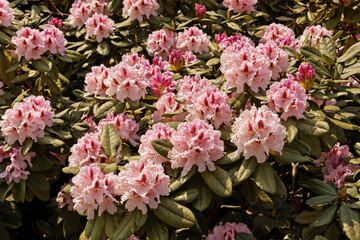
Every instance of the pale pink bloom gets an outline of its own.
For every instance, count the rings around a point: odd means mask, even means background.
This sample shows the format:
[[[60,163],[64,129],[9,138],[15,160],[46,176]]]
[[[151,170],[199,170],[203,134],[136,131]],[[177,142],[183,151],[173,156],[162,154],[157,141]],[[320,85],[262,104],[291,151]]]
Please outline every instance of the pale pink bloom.
[[[9,6],[9,2],[6,0],[0,0],[0,26],[9,27],[12,25],[12,21],[14,18],[13,13],[13,9]]]
[[[196,16],[197,18],[201,19],[205,17],[206,13],[206,7],[205,5],[195,4]]]
[[[108,88],[105,84],[105,80],[109,77],[109,69],[102,64],[99,66],[93,66],[91,69],[92,71],[86,74],[85,79],[85,91],[89,93],[90,94],[94,93],[97,96],[106,96],[106,92]]]
[[[224,154],[224,142],[220,139],[221,133],[219,130],[214,130],[213,126],[202,120],[196,119],[191,122],[180,123],[176,131],[171,136],[170,140],[174,147],[169,151],[168,156],[171,161],[171,168],[175,169],[178,168],[183,168],[181,176],[185,176],[195,164],[197,166],[199,172],[203,172],[206,170],[212,171],[216,170],[214,162],[221,158]]]
[[[123,14],[125,17],[129,17],[131,21],[132,21],[136,19],[140,22],[142,22],[144,17],[145,16],[150,19],[150,15],[158,16],[157,10],[159,7],[159,5],[156,0],[123,0]]]
[[[178,114],[173,116],[167,117],[161,117],[165,114],[169,113],[173,113],[184,109],[184,105],[175,100],[175,94],[173,93],[167,93],[160,97],[156,103],[154,103],[154,106],[157,110],[154,112],[153,119],[155,123],[160,122],[165,122],[180,121],[178,122],[184,121],[187,114],[186,112]]]
[[[228,97],[225,92],[220,91],[216,86],[210,86],[212,87],[205,88],[201,91],[192,93],[191,104],[187,104],[185,108],[189,113],[186,119],[188,120],[199,119],[210,121],[215,127],[217,129],[223,124],[227,125],[227,126],[231,125],[232,116],[232,112],[230,106]]]
[[[346,178],[356,173],[356,172],[360,167],[356,165],[349,163],[343,160],[345,158],[351,158],[355,156],[349,151],[349,147],[346,145],[340,146],[340,143],[338,143],[328,152],[323,152],[320,158],[316,160],[315,164],[318,166],[322,166],[322,171],[324,178],[325,182],[331,181],[335,182],[338,188],[342,186],[347,182]]]
[[[44,130],[46,126],[51,127],[53,123],[53,118],[54,114],[51,108],[49,101],[45,100],[43,96],[29,96],[22,101],[14,104],[13,108],[6,110],[2,118],[3,119],[0,123],[1,130],[2,134],[5,138],[6,142],[11,145],[17,141],[21,144],[24,142],[26,138],[31,138],[36,142],[38,138],[44,137]]]
[[[202,53],[207,52],[209,51],[209,47],[210,41],[207,37],[207,34],[197,27],[190,27],[190,28],[183,31],[178,34],[178,38],[176,47],[182,51],[182,52],[191,51],[194,53]]]
[[[53,18],[47,23],[49,24],[56,27],[57,28],[61,30],[62,30],[62,20],[57,18]]]
[[[255,10],[254,6],[257,2],[257,0],[224,0],[223,3],[224,6],[230,10],[228,11],[233,11],[236,13],[241,13],[245,11],[248,14]]]
[[[250,87],[253,92],[258,92],[260,88],[265,89],[270,82],[271,76],[270,66],[270,62],[269,58],[259,53],[256,48],[251,46],[252,45],[247,44],[247,46],[240,49],[241,50],[237,49],[236,45],[228,48],[224,50],[222,54],[220,59],[221,65],[220,69],[226,79],[225,88],[226,89],[237,87],[237,93],[242,93],[244,90],[244,86],[246,85]]]
[[[320,38],[324,36],[328,36],[332,37],[333,35],[332,33],[325,28],[320,25],[314,25],[316,26],[307,27],[304,31],[299,40],[298,45],[300,47],[308,36],[309,34],[311,37],[311,45],[315,47],[316,47],[319,42]]]
[[[305,112],[307,96],[306,91],[298,82],[288,79],[282,79],[282,80],[271,85],[269,90],[267,91],[268,103],[268,107],[272,110],[276,112],[281,113],[281,119],[287,120],[289,116],[293,116],[297,119],[303,119],[306,117],[302,114]]]
[[[274,41],[278,46],[282,47],[287,46],[296,47],[297,41],[296,43],[295,33],[291,29],[286,26],[282,24],[279,24],[273,23],[266,27],[265,27],[264,31],[260,36],[260,43],[265,43],[268,41]]]
[[[194,76],[184,76],[184,78],[178,81],[180,86],[179,88],[178,95],[179,99],[183,100],[187,104],[191,104],[192,102],[192,98],[194,93],[202,91],[203,89],[214,88],[216,87],[210,83],[204,76],[202,79],[200,75],[196,75]]]
[[[105,124],[110,124],[114,126],[123,141],[129,141],[133,146],[137,146],[138,142],[137,141],[141,138],[136,134],[139,129],[139,125],[129,116],[122,113],[115,116],[113,112],[108,112],[105,119],[103,119],[99,122],[98,127],[98,131],[102,132],[101,131],[102,129]]]
[[[2,81],[0,81],[0,96],[4,94],[4,90],[3,89],[4,85]]]
[[[69,183],[65,183],[61,188],[61,189],[58,194],[56,198],[56,202],[58,203],[58,207],[61,208],[65,208],[63,207],[67,206],[68,211],[73,211],[73,207],[74,205],[72,197],[70,194],[71,193],[66,193],[62,191],[68,184]]]
[[[93,164],[86,166],[81,167],[79,172],[72,180],[74,187],[70,191],[74,204],[74,209],[81,214],[87,213],[87,219],[90,220],[94,218],[94,211],[98,210],[98,217],[105,211],[111,214],[117,213],[117,208],[115,204],[119,202],[113,196],[119,195],[117,190],[115,186],[121,185],[120,178],[112,173],[108,174],[104,174],[96,163]]]
[[[30,172],[26,170],[27,166],[32,167],[31,159],[36,156],[35,152],[28,152],[24,157],[21,152],[21,148],[12,148],[10,151],[6,152],[3,151],[4,146],[0,146],[0,163],[6,162],[5,158],[6,159],[9,158],[9,162],[7,162],[5,170],[0,174],[0,178],[5,180],[7,184],[10,184],[11,182],[18,183],[22,180],[26,180],[27,179]]]
[[[16,36],[12,37],[12,42],[15,46],[15,50],[14,52],[18,57],[19,62],[23,54],[24,55],[26,60],[36,59],[40,59],[42,54],[46,52],[48,50],[45,46],[44,38],[42,33],[38,30],[29,28],[30,27],[26,27],[21,29],[16,32]]]
[[[286,51],[276,45],[275,42],[271,41],[267,41],[265,44],[261,44],[257,47],[257,51],[270,59],[270,64],[269,69],[271,70],[272,74],[271,78],[274,80],[278,80],[280,77],[280,73],[285,72],[289,66],[288,55]]]
[[[157,123],[152,126],[152,129],[147,130],[145,134],[141,136],[140,141],[139,152],[141,159],[146,159],[149,161],[153,161],[153,162],[161,164],[161,163],[169,161],[168,159],[162,156],[158,153],[156,152],[152,146],[151,141],[157,139],[161,139],[170,140],[170,138],[174,131],[174,129],[162,123]]]
[[[87,123],[89,127],[89,128],[86,133],[88,133],[96,131],[97,127],[97,125],[93,119],[94,116],[86,117],[88,116],[84,113],[82,117],[81,116],[81,121]]]
[[[67,42],[62,31],[54,26],[50,26],[52,27],[46,27],[42,33],[42,34],[44,38],[44,45],[46,49],[46,51],[50,51],[53,54],[59,53],[60,55],[64,55],[65,45],[66,47]]]
[[[170,55],[169,59],[169,63],[170,65],[172,70],[176,72],[180,71],[183,67],[185,62],[184,59],[183,55],[182,55],[180,50],[173,50]],[[188,52],[190,52],[189,50]]]
[[[186,51],[183,55],[184,60],[186,65],[188,65],[196,63],[198,60],[196,56],[192,51]],[[193,67],[189,67],[191,68],[195,68],[195,66],[191,66]]]
[[[120,184],[116,186],[118,191],[121,196],[121,203],[125,202],[125,207],[128,211],[132,211],[136,208],[141,210],[142,214],[147,214],[147,206],[153,209],[157,208],[160,201],[160,197],[169,195],[169,189],[168,185],[170,181],[169,177],[164,172],[162,165],[153,163],[152,161],[140,160],[139,162],[135,161],[131,161],[125,165],[126,170],[119,173]]]
[[[159,56],[163,58],[163,59],[167,59],[172,51],[176,48],[177,39],[176,38],[176,33],[172,31],[166,29],[162,29],[157,31],[153,31],[148,37],[146,44],[147,45],[146,49],[150,56]]]
[[[174,74],[168,71],[163,72],[165,73],[160,73],[155,75],[152,77],[151,77],[149,85],[150,89],[154,92],[155,96],[160,97],[165,94],[171,92],[173,92],[175,89],[177,84],[175,80],[174,82],[173,75]]]
[[[224,50],[230,47],[231,46],[236,47],[237,50],[240,50],[241,48],[249,46],[249,45],[255,47],[255,45],[251,39],[245,36],[240,33],[237,33],[236,35],[228,37],[229,36],[225,33],[221,33],[223,34],[219,34],[215,35],[215,39],[218,44],[219,48],[222,50]]]
[[[212,233],[208,235],[207,240],[236,240],[236,237],[237,233],[246,233],[252,235],[251,231],[249,229],[246,224],[240,223],[230,223],[228,222],[223,225],[221,223],[213,229]]]
[[[97,43],[98,42],[100,42],[105,38],[109,37],[112,32],[113,34],[114,29],[113,24],[114,26],[114,21],[106,15],[95,13],[93,16],[86,21],[87,35],[88,36],[96,36]]]
[[[243,152],[243,156],[247,159],[253,156],[255,156],[260,164],[266,161],[266,155],[269,155],[270,149],[281,153],[285,143],[286,133],[286,128],[282,125],[279,117],[269,109],[266,105],[262,105],[258,110],[254,105],[250,110],[243,111],[241,115],[235,119],[235,121],[232,127],[234,134],[231,139],[231,142],[238,147],[237,153],[238,155]]]
[[[89,165],[93,163],[112,163],[110,159],[106,155],[103,151],[99,140],[100,132],[95,133],[87,133],[82,137],[78,139],[77,143],[72,146],[70,150],[71,154],[68,159],[69,163],[69,166],[82,166]],[[118,149],[118,155],[113,159],[115,163],[119,163],[120,153],[122,148],[121,144]]]

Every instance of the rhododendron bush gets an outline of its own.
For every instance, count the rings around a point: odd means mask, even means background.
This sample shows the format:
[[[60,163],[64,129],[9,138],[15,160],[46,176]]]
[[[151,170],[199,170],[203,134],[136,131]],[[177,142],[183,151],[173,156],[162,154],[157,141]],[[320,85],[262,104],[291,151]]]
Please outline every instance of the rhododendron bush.
[[[188,239],[229,240],[250,239],[357,240],[360,236],[360,1],[350,0],[284,1],[262,0],[84,0],[68,1],[0,0],[0,239],[61,239],[122,240],[147,239],[151,240]]]

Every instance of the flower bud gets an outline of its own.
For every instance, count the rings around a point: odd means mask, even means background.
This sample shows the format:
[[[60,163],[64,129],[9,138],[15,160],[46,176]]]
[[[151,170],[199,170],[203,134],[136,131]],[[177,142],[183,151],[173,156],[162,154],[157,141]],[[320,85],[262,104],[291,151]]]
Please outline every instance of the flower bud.
[[[199,20],[204,18],[206,14],[206,6],[198,4],[197,3],[195,7],[196,11],[196,16]]]
[[[170,65],[172,70],[176,72],[178,72],[183,68],[184,64],[184,59],[182,55],[180,50],[175,50],[170,54],[169,61]]]
[[[52,25],[61,30],[62,30],[62,20],[57,18],[52,18],[51,21],[48,22],[48,24]]]
[[[174,91],[176,87],[176,82],[173,81],[172,75],[168,75],[164,74],[160,75],[161,74],[157,74],[151,78],[151,83],[150,81],[149,85],[151,89],[157,97],[161,97],[163,94]]]
[[[302,86],[308,91],[313,87],[315,78],[315,71],[309,63],[304,63],[300,65],[300,66],[297,73],[297,79]]]

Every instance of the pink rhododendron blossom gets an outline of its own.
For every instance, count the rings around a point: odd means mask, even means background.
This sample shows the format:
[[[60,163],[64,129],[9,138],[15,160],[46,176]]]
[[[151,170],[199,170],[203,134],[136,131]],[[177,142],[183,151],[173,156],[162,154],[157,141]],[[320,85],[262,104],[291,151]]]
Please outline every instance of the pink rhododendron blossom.
[[[26,180],[27,179],[30,172],[26,170],[27,166],[32,167],[31,159],[36,156],[35,152],[28,152],[24,157],[21,152],[21,148],[13,148],[7,152],[3,151],[4,147],[5,146],[0,146],[0,163],[3,163],[8,157],[10,161],[7,165],[4,171],[0,174],[0,178],[5,180],[7,184],[10,184],[11,182],[18,183],[22,180]]]
[[[309,63],[305,62],[306,63],[301,64],[296,75],[296,78],[303,87],[308,91],[313,87],[315,79],[315,75],[316,77],[315,71]]]
[[[224,6],[230,10],[228,11],[233,11],[236,13],[241,13],[245,11],[248,14],[255,10],[254,6],[257,2],[257,0],[224,0],[223,3]]]
[[[79,139],[77,143],[72,146],[70,150],[71,154],[68,159],[69,163],[69,166],[82,166],[89,165],[93,163],[112,163],[111,161],[102,150],[99,138],[100,133],[99,132],[95,133],[88,133]],[[121,144],[118,149],[118,155],[113,159],[115,163],[119,163],[120,153],[122,148]]]
[[[163,117],[161,116],[167,113],[172,113],[183,110],[184,109],[184,105],[175,100],[175,94],[173,93],[167,93],[158,99],[158,101],[154,103],[154,107],[157,109],[154,113],[154,114],[153,118],[155,123],[159,122],[163,122],[180,121],[178,122],[184,121],[187,114],[186,112],[174,115],[175,116],[167,117]]]
[[[109,77],[110,73],[109,69],[102,64],[99,66],[93,66],[91,69],[92,71],[86,74],[85,79],[85,91],[89,93],[90,94],[94,93],[97,96],[106,96],[106,92],[108,88],[105,84],[105,80]]]
[[[236,49],[239,50],[243,47],[245,47],[249,45],[255,47],[255,45],[251,39],[245,36],[244,36],[240,33],[237,34],[233,36],[227,37],[229,36],[225,33],[221,33],[223,34],[219,34],[215,35],[215,39],[218,44],[219,48],[222,50],[224,50],[230,47],[231,46],[235,46],[236,44]]]
[[[146,49],[150,56],[159,56],[163,58],[163,59],[167,59],[171,53],[176,47],[177,40],[176,37],[176,33],[172,31],[166,29],[162,29],[157,31],[153,31],[148,37],[146,44],[147,45]]]
[[[235,240],[236,238],[237,233],[246,233],[252,235],[251,231],[249,229],[246,224],[240,223],[230,223],[228,222],[223,225],[221,223],[213,229],[212,233],[208,235],[207,240]]]
[[[53,26],[49,27],[46,27],[42,33],[42,34],[44,38],[44,45],[46,49],[46,51],[50,51],[53,54],[59,53],[60,55],[64,55],[65,47],[67,43],[67,41],[64,36],[63,32],[59,29]]]
[[[197,55],[194,55],[192,51],[186,51],[183,55],[184,60],[186,65],[188,65],[196,63],[198,60],[196,56]],[[191,66],[190,68],[195,68],[195,66]]]
[[[123,0],[123,14],[125,17],[129,17],[131,21],[132,21],[136,19],[140,22],[142,22],[144,17],[145,16],[150,19],[150,15],[158,16],[157,9],[160,7],[156,0]]]
[[[6,110],[0,122],[1,131],[7,143],[11,145],[18,141],[21,145],[25,140],[27,138],[31,138],[36,142],[38,138],[44,137],[44,130],[46,126],[51,127],[53,123],[53,118],[54,114],[51,109],[49,101],[45,100],[43,96],[29,96],[22,101],[14,104],[13,108]]]
[[[178,72],[183,68],[185,62],[184,59],[183,55],[182,55],[180,50],[173,50],[170,55],[169,59],[169,63],[173,71]]]
[[[280,118],[265,105],[263,105],[258,109],[254,106],[249,110],[243,111],[241,115],[235,119],[232,130],[235,134],[232,136],[231,141],[233,143],[238,147],[237,154],[243,152],[243,156],[247,159],[253,156],[255,156],[258,162],[261,163],[265,162],[267,156],[271,150],[281,152],[285,143],[286,133],[286,128],[281,125]]]
[[[149,129],[145,134],[141,136],[140,141],[139,152],[141,159],[146,159],[146,160],[155,162],[160,164],[169,160],[158,153],[156,152],[152,146],[151,141],[157,139],[162,139],[169,140],[172,135],[174,131],[174,129],[162,123],[157,123],[152,126],[152,129]]]
[[[257,48],[258,52],[269,58],[270,62],[270,64],[269,69],[270,69],[272,73],[271,78],[274,80],[278,80],[280,77],[280,73],[285,72],[289,66],[288,55],[286,51],[276,45],[274,41],[268,41],[264,44],[260,44]]]
[[[220,59],[221,65],[220,69],[224,76],[226,80],[225,89],[228,89],[236,87],[238,93],[242,93],[244,90],[244,86],[246,85],[250,87],[253,92],[258,92],[260,88],[265,89],[269,83],[271,78],[272,73],[269,68],[270,66],[270,59],[263,55],[258,52],[255,47],[253,47],[249,45],[240,49],[241,50],[236,49],[236,46],[230,47],[224,50],[222,54]]]
[[[147,204],[151,209],[156,209],[160,201],[160,197],[169,195],[169,189],[168,185],[170,181],[169,177],[164,172],[162,165],[158,164],[154,164],[153,162],[145,160],[140,160],[139,162],[135,161],[132,161],[125,165],[126,170],[119,173],[119,178],[121,183],[117,187],[120,194],[122,203],[126,202],[125,207],[128,211],[132,211],[136,208],[141,210],[142,214],[146,214],[147,210]]]
[[[0,26],[9,27],[12,25],[12,21],[14,18],[13,13],[13,9],[9,6],[9,2],[6,0],[0,0]]]
[[[307,27],[304,31],[299,40],[298,45],[299,46],[301,46],[309,34],[311,37],[311,44],[312,46],[316,47],[319,42],[320,38],[324,36],[328,36],[332,37],[333,35],[332,33],[325,28],[320,25],[314,25],[316,26]]]
[[[82,27],[90,17],[91,17],[96,13],[106,15],[110,15],[109,11],[108,10],[108,1],[106,0],[75,0],[70,9],[70,12],[69,21],[72,27],[77,27],[78,29]]]
[[[298,82],[288,79],[282,79],[282,80],[271,85],[270,88],[267,92],[268,100],[268,107],[272,110],[276,112],[281,113],[281,119],[287,120],[289,116],[293,116],[297,119],[305,118],[303,114],[305,110],[306,106],[307,95],[305,90]]]
[[[178,34],[177,46],[178,50],[179,48],[182,52],[191,51],[194,53],[202,53],[207,52],[209,51],[209,47],[210,41],[207,37],[207,34],[205,33],[200,29],[196,27],[190,27],[190,28],[183,31]]]
[[[72,180],[74,187],[70,191],[74,204],[74,209],[81,214],[87,213],[87,219],[92,220],[94,217],[94,211],[98,210],[98,217],[105,211],[111,214],[117,213],[117,208],[115,204],[119,202],[112,195],[119,195],[119,192],[117,190],[117,186],[121,185],[120,178],[112,173],[108,174],[104,174],[96,163],[93,164],[86,166],[81,167],[79,172]]]
[[[201,119],[206,120],[211,122],[217,130],[222,124],[228,125],[227,126],[231,125],[232,116],[232,112],[230,106],[228,97],[225,92],[220,91],[216,86],[210,86],[212,87],[205,88],[201,91],[192,93],[191,104],[187,104],[185,108],[189,113],[186,120]]]
[[[184,76],[184,78],[180,80],[179,81],[179,86],[180,84],[178,95],[179,99],[183,100],[187,104],[191,104],[192,102],[192,98],[194,93],[202,91],[203,89],[214,88],[215,86],[210,83],[205,77],[203,78],[202,79],[200,75],[197,75],[193,76]]]
[[[332,181],[336,183],[337,187],[339,188],[344,185],[347,181],[346,180],[347,177],[352,175],[356,173],[356,172],[360,167],[356,165],[349,163],[343,160],[345,158],[351,158],[355,156],[349,151],[349,147],[346,145],[340,146],[340,143],[338,143],[328,152],[323,152],[320,158],[316,162],[317,167],[322,165],[322,171],[324,178],[324,182]]]
[[[185,176],[195,164],[197,166],[199,172],[203,172],[208,169],[210,171],[215,171],[215,166],[214,162],[221,158],[224,154],[224,143],[220,138],[221,134],[219,130],[214,130],[213,126],[202,120],[196,119],[193,121],[179,124],[177,129],[171,136],[170,140],[174,147],[169,151],[168,156],[171,161],[171,167],[175,169],[178,168],[183,168],[181,176]]]
[[[261,39],[260,38],[260,43],[265,43],[268,41],[274,41],[276,45],[280,46],[281,47],[287,46],[296,47],[296,43],[295,33],[289,28],[282,24],[280,24],[272,23],[264,29],[264,32],[260,35]]]
[[[70,193],[63,192],[63,189],[69,184],[65,183],[61,188],[61,189],[58,194],[56,198],[56,202],[58,203],[58,207],[61,208],[65,208],[63,207],[67,206],[68,211],[73,211],[73,207],[74,205],[72,195],[71,197]]]
[[[2,81],[0,81],[0,96],[4,94],[4,90],[3,89],[4,85]]]
[[[53,18],[47,23],[49,24],[56,27],[57,28],[61,30],[62,30],[62,20],[57,18]]]
[[[196,16],[199,19],[201,19],[205,17],[206,13],[206,7],[205,5],[195,4]]]
[[[20,61],[22,55],[24,55],[26,60],[36,59],[40,59],[42,54],[46,52],[47,49],[46,49],[44,41],[44,37],[39,30],[28,28],[30,27],[26,27],[21,29],[16,32],[17,35],[13,37],[11,41],[15,45],[15,49],[14,53],[18,56],[18,60]]]
[[[139,125],[129,116],[122,113],[115,116],[113,112],[108,112],[105,119],[103,119],[99,122],[98,127],[98,131],[101,131],[104,125],[106,124],[110,124],[114,126],[123,141],[129,141],[133,146],[137,146],[138,142],[137,141],[141,138],[136,134],[139,129]]]
[[[80,120],[81,121],[86,123],[89,127],[89,128],[86,133],[94,132],[97,128],[97,124],[95,122],[93,118],[95,116],[86,117],[88,116],[84,113]]]
[[[165,72],[161,74],[162,73],[157,74],[152,77],[151,77],[149,85],[151,90],[154,92],[155,96],[160,97],[165,94],[169,92],[173,92],[175,89],[177,84],[176,81],[173,80],[173,73],[169,72],[170,71],[165,71]]]
[[[86,21],[87,35],[88,36],[96,36],[97,43],[98,42],[100,42],[105,38],[109,37],[112,32],[113,34],[114,28],[113,30],[114,21],[106,15],[95,13],[93,16]]]

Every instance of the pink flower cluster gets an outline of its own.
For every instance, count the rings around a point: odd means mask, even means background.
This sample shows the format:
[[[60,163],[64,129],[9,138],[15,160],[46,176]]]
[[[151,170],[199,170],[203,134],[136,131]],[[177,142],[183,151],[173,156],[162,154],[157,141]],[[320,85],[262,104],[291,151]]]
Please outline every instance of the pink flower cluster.
[[[300,47],[310,34],[311,40],[311,45],[315,47],[316,47],[319,42],[320,38],[324,36],[328,36],[332,37],[333,35],[332,33],[325,28],[320,25],[316,25],[316,26],[307,27],[304,31],[299,40],[298,45]]]
[[[53,18],[47,23],[49,24],[56,27],[61,30],[62,30],[62,20],[57,18]]]
[[[119,179],[118,192],[121,197],[121,201],[122,203],[126,202],[125,207],[128,211],[132,211],[136,208],[142,211],[143,214],[146,214],[147,210],[147,205],[153,209],[157,208],[157,207],[160,202],[160,196],[165,196],[169,195],[169,189],[168,185],[170,181],[169,177],[164,172],[163,166],[159,164],[155,164],[151,161],[143,160],[138,161],[132,161],[125,165],[126,170],[119,173]]]
[[[154,112],[153,119],[155,123],[159,122],[163,122],[180,121],[178,122],[184,121],[187,114],[186,112],[182,113],[169,117],[162,117],[164,114],[169,113],[173,113],[184,109],[184,105],[175,100],[175,94],[173,93],[167,93],[160,97],[157,102],[154,103],[154,106],[157,110]]]
[[[105,119],[103,119],[99,122],[98,127],[98,131],[102,131],[103,126],[106,124],[110,124],[114,126],[116,128],[117,132],[122,140],[130,142],[133,146],[137,146],[138,142],[137,141],[141,138],[136,134],[139,129],[139,125],[129,116],[122,113],[115,116],[113,112],[108,112]]]
[[[215,166],[214,162],[224,155],[224,143],[220,138],[221,133],[217,130],[214,130],[213,126],[202,120],[198,119],[193,121],[181,123],[171,137],[170,140],[174,147],[169,151],[168,156],[171,160],[171,167],[174,169],[179,168],[183,168],[181,176],[185,176],[191,169],[194,165],[198,166],[198,171],[202,172],[206,170],[213,171],[215,170]]]
[[[126,17],[130,17],[128,18],[132,21],[136,19],[140,22],[142,22],[144,17],[145,16],[150,19],[150,15],[158,16],[157,9],[160,7],[156,0],[123,0],[123,15]]]
[[[9,6],[9,2],[6,0],[0,0],[0,26],[8,27],[12,25],[12,21],[14,18],[13,13],[13,9]]]
[[[272,110],[276,112],[281,113],[281,119],[287,120],[289,116],[293,116],[297,119],[305,118],[303,114],[305,110],[307,97],[306,90],[297,82],[293,80],[289,79],[282,79],[282,80],[271,85],[269,90],[267,91],[268,101],[268,107]]]
[[[246,224],[240,223],[231,223],[227,222],[223,226],[222,223],[214,228],[212,233],[208,235],[207,240],[235,240],[236,238],[237,233],[246,233],[252,235],[251,231],[249,229]]]
[[[90,36],[96,36],[97,43],[98,42],[100,42],[105,38],[109,37],[110,34],[113,33],[114,28],[113,30],[114,21],[106,15],[96,13],[86,21],[87,37]]]
[[[26,170],[27,166],[32,167],[31,159],[36,156],[35,152],[28,152],[24,157],[21,152],[21,148],[13,148],[7,152],[3,150],[5,146],[0,146],[0,163],[3,163],[5,159],[9,158],[10,162],[7,165],[4,171],[0,174],[0,178],[5,180],[7,184],[10,184],[11,182],[18,183],[22,180],[26,180],[27,179],[30,172]]]
[[[64,55],[65,46],[67,42],[62,31],[52,25],[51,27],[47,27],[41,32],[38,30],[27,27],[21,29],[17,31],[17,36],[12,37],[12,42],[15,46],[15,50],[14,52],[18,57],[19,62],[23,54],[26,60],[36,59],[40,59],[42,54],[48,51],[54,54]]]
[[[277,45],[281,47],[287,46],[296,47],[297,42],[295,37],[295,33],[289,28],[281,24],[280,24],[273,23],[266,27],[265,26],[264,32],[260,35],[261,39],[260,38],[260,43],[265,43],[269,41],[274,41],[276,45]]]
[[[257,2],[257,0],[224,0],[223,3],[224,6],[230,10],[228,11],[233,11],[236,13],[240,13],[245,12],[248,14],[255,10],[254,6]]]
[[[0,122],[1,131],[7,143],[11,145],[18,141],[21,145],[25,140],[27,138],[31,138],[36,142],[38,138],[44,137],[44,130],[46,126],[51,127],[54,121],[53,119],[54,115],[53,111],[51,110],[50,101],[46,100],[43,96],[29,96],[22,101],[14,104],[13,108],[6,110]]]
[[[224,50],[222,54],[220,59],[221,65],[220,69],[224,76],[227,81],[225,84],[225,89],[236,88],[238,93],[242,93],[244,90],[244,86],[246,85],[250,87],[253,92],[258,92],[260,88],[265,89],[270,82],[272,74],[270,70],[270,59],[266,56],[262,54],[254,47],[249,44],[245,44],[240,48],[239,44],[234,44],[236,45],[231,46]]]
[[[122,184],[119,177],[112,173],[108,174],[104,174],[95,162],[92,165],[86,166],[81,167],[79,172],[72,180],[74,185],[70,192],[73,199],[74,205],[74,209],[78,211],[81,214],[87,213],[87,218],[90,220],[94,218],[94,211],[98,210],[98,217],[105,211],[111,214],[117,213],[117,208],[115,204],[119,202],[113,196],[119,195],[118,186]]]
[[[223,34],[217,34],[215,35],[215,39],[218,44],[219,48],[223,51],[231,46],[236,48],[239,49],[245,46],[251,45],[251,46],[255,47],[255,45],[250,38],[247,37],[242,35],[243,34],[239,33],[233,36],[227,37],[229,36],[225,33],[221,33]]]
[[[340,146],[340,143],[338,143],[328,152],[323,152],[320,158],[316,160],[316,165],[319,166],[323,165],[322,170],[325,182],[331,181],[335,182],[338,188],[342,186],[347,182],[346,179],[349,176],[353,175],[360,167],[356,165],[349,163],[343,160],[345,158],[352,158],[353,154],[349,151],[349,147],[346,145]]]
[[[283,148],[285,143],[286,133],[285,135],[286,128],[281,125],[280,118],[265,105],[263,105],[258,109],[254,106],[249,110],[243,111],[241,115],[235,119],[235,121],[232,127],[234,134],[230,140],[238,147],[237,154],[243,152],[243,156],[247,159],[253,156],[257,157],[257,162],[261,163],[265,162],[267,156],[271,149],[280,153]]]
[[[106,15],[111,15],[108,11],[108,1],[106,0],[75,0],[70,9],[70,12],[69,21],[72,27],[77,27],[78,29],[82,27],[90,17],[91,17],[96,13]]]
[[[178,34],[177,45],[175,46],[183,52],[190,51],[194,53],[202,53],[207,52],[209,51],[209,47],[210,41],[207,37],[207,34],[205,33],[200,29],[196,27],[190,27],[190,28],[183,31]]]
[[[72,195],[71,197],[70,193],[63,192],[63,190],[68,184],[65,183],[61,188],[61,189],[56,198],[56,202],[58,203],[58,207],[61,208],[65,208],[63,207],[67,206],[68,211],[73,211],[73,209],[74,205]]]
[[[162,123],[157,123],[152,126],[152,129],[149,129],[145,134],[141,136],[140,141],[139,152],[141,159],[152,161],[159,164],[169,161],[168,159],[160,155],[160,154],[156,152],[152,146],[151,141],[157,139],[161,139],[170,140],[171,137],[174,131],[174,129]]]
[[[171,53],[176,47],[177,39],[176,33],[167,29],[162,29],[157,31],[153,31],[148,37],[146,44],[147,45],[146,49],[150,56],[159,56],[163,58],[163,59],[167,59]]]

